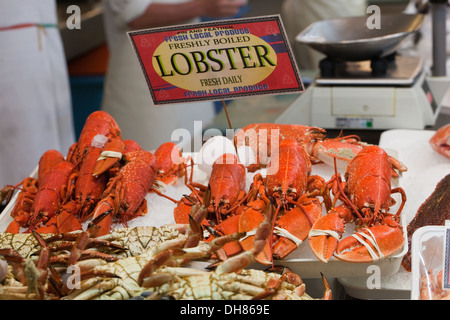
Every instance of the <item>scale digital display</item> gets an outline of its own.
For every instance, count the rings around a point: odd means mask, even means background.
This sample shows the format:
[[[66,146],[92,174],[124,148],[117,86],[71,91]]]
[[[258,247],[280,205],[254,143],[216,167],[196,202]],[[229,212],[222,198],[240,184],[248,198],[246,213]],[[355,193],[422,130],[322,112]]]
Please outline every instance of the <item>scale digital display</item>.
[[[433,96],[427,81],[424,81],[422,85],[422,88],[429,103],[433,112],[433,114],[435,114],[438,108],[438,106]]]
[[[372,118],[347,117],[339,117],[335,119],[335,124],[336,128],[353,128],[357,129],[372,128],[374,119]]]

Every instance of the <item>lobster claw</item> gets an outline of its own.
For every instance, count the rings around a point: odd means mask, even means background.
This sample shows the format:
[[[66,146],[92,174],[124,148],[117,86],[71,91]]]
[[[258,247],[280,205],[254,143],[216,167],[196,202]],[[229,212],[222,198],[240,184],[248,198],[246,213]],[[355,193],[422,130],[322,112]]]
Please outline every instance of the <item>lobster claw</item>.
[[[312,153],[313,157],[317,158],[330,166],[334,166],[334,159],[336,159],[337,167],[340,170],[345,170],[349,162],[363,149],[364,145],[358,141],[359,140],[352,136],[345,137],[340,137],[328,139],[323,140],[316,143],[313,148]]]
[[[122,154],[124,150],[125,146],[124,142],[120,139],[113,139],[105,145],[98,159],[93,171],[93,176],[98,176],[105,172],[111,168],[117,163],[119,162],[122,157]]]
[[[430,145],[434,151],[448,158],[450,158],[450,124],[447,124],[438,129],[436,132],[429,141]]]
[[[295,207],[286,212],[276,221],[274,233],[280,236],[273,246],[273,255],[275,259],[283,259],[293,251],[308,237],[309,231],[314,222],[322,215],[322,206],[320,202],[317,198],[310,199],[309,203],[305,203]]]
[[[314,158],[316,158],[330,166],[334,166],[334,162],[336,159],[336,166],[338,170],[345,171],[351,160],[369,144],[359,141],[359,138],[355,136],[346,136],[344,137],[337,137],[317,142],[312,149],[312,154]],[[391,165],[393,177],[397,177],[402,173],[408,170],[406,166],[396,158],[389,156],[389,161]]]
[[[98,202],[93,212],[93,216],[91,224],[95,224],[98,229],[96,236],[100,236],[105,235],[111,230],[112,220],[113,215],[115,210],[115,204],[113,199],[110,195],[104,199]]]
[[[331,213],[324,216],[317,220],[310,231],[309,236],[309,244],[311,249],[314,254],[320,261],[324,262],[328,262],[333,255],[336,249],[341,236],[344,230],[344,223],[337,213]]]
[[[351,213],[345,206],[341,206],[337,207],[333,207],[328,214],[323,216],[316,221],[309,232],[309,244],[312,251],[319,260],[323,262],[328,262],[336,251],[339,242],[345,229],[345,223],[351,219]]]
[[[362,229],[358,232],[341,240],[337,247],[335,255],[340,260],[351,262],[372,262],[394,253],[402,247],[404,240],[401,226],[393,227],[385,224],[381,224]]]

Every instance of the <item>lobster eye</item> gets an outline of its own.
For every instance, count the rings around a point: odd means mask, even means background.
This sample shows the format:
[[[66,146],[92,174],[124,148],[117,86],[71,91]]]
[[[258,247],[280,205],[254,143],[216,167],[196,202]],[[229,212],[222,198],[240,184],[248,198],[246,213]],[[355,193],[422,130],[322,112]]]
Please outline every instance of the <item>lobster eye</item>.
[[[220,199],[218,203],[218,206],[222,207],[225,206],[229,205],[229,200]]]
[[[279,185],[278,187],[274,187],[273,191],[275,192],[279,192],[283,190],[282,189]]]

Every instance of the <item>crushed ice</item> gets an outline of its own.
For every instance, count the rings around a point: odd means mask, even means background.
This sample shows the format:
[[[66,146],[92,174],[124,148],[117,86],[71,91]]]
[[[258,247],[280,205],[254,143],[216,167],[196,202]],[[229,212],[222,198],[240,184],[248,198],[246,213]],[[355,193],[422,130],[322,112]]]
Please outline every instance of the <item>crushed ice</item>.
[[[96,134],[98,135],[94,136],[91,142],[91,146],[101,148],[103,148],[107,141],[108,141],[108,137],[105,137],[107,136],[100,134]]]

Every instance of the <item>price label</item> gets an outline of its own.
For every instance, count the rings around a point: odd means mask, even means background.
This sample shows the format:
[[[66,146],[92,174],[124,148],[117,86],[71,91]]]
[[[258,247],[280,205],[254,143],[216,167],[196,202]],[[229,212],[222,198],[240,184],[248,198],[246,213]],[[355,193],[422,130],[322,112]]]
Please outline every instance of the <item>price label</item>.
[[[275,94],[303,92],[304,87],[280,18],[278,15],[242,19],[224,20],[143,30],[128,32],[129,39],[135,50],[149,87],[155,105],[203,100],[219,100],[259,94]]]

